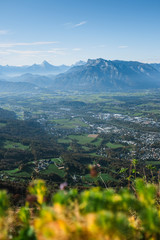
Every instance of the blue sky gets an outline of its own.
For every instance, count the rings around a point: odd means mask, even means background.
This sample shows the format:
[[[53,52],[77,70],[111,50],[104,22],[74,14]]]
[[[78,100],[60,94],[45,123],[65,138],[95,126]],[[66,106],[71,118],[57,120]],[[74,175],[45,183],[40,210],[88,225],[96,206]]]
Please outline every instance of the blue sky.
[[[0,0],[0,65],[23,65],[37,63],[41,63],[44,59],[55,65],[66,64],[70,65],[80,60],[86,60],[89,58],[103,58],[112,60],[116,59],[127,60],[135,60],[145,62],[160,62],[160,0]]]

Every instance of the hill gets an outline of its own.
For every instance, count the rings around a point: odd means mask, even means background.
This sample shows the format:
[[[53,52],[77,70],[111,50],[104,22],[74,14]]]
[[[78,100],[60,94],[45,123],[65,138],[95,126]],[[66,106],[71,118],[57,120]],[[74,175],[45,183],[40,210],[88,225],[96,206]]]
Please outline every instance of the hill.
[[[37,92],[41,92],[41,89],[36,85],[31,83],[23,82],[12,82],[4,81],[0,81],[0,93],[9,92],[16,93],[31,92],[29,93]]]
[[[10,78],[9,81],[14,82],[25,82],[29,83],[34,84],[39,87],[44,88],[46,88],[53,84],[53,82],[54,76],[52,75],[46,76],[35,74],[26,73],[26,74],[21,75],[16,77]]]

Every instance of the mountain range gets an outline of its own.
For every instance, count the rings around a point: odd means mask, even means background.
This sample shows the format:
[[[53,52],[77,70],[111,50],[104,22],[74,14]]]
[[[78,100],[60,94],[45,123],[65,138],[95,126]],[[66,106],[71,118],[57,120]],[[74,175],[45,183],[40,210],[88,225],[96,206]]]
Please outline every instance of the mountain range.
[[[85,65],[79,66],[75,66],[70,69],[65,73],[59,75],[55,77],[54,82],[54,88],[62,88],[66,90],[82,90],[101,91],[116,90],[114,91],[120,90],[141,89],[156,88],[160,87],[160,71],[156,68],[150,64],[146,64],[138,62],[128,61],[110,61],[102,59],[97,59],[93,60],[89,59]]]
[[[58,74],[66,71],[71,67],[69,66],[63,65],[59,66],[55,66],[51,64],[46,61],[44,61],[40,64],[34,64],[30,66],[11,66],[5,65],[7,66],[1,66],[0,64],[0,75],[3,76],[7,76],[11,77],[14,76],[18,76],[22,74],[26,74],[26,73],[46,75],[49,74]]]
[[[123,61],[117,60],[111,61],[100,58],[98,59],[90,59],[86,62],[81,61],[71,66],[67,66],[63,65],[59,66],[54,66],[45,61],[41,64],[35,64],[31,66],[14,67],[6,66],[0,66],[0,80],[1,78],[0,87],[8,85],[9,90],[16,89],[18,92],[18,85],[22,91],[23,89],[23,83],[24,85],[24,91],[36,91],[40,91],[47,90],[51,91],[60,90],[80,90],[85,91],[87,90],[96,92],[107,91],[117,91],[130,90],[143,89],[160,88],[160,64],[150,64],[133,61]],[[14,85],[16,86],[14,89]]]

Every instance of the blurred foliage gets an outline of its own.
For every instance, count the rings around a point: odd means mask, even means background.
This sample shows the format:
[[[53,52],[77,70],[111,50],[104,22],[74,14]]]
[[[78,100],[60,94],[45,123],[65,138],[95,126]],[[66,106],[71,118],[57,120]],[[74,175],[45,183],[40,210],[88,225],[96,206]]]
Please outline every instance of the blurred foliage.
[[[40,180],[37,180],[31,183],[29,187],[25,206],[14,210],[9,207],[9,200],[6,191],[0,191],[0,240],[7,240],[11,239],[18,240],[72,240],[112,240],[149,239],[156,240],[160,239],[160,207],[159,203],[160,194],[157,185],[149,183],[146,184],[142,179],[135,179],[133,183],[133,191],[123,188],[118,193],[113,189],[109,189],[92,188],[79,193],[75,188],[67,191],[61,190],[54,195],[51,200],[47,203],[47,189],[44,181]]]

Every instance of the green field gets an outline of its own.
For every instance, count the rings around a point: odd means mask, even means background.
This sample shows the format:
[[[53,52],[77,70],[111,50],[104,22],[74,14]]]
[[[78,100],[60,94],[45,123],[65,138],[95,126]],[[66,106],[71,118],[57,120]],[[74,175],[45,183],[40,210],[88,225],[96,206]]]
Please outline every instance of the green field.
[[[62,163],[63,161],[64,160],[60,157],[58,158],[52,158],[51,160],[54,162],[58,163]]]
[[[17,168],[16,169],[10,170],[6,170],[5,173],[11,174],[11,175],[16,173],[20,170]]]
[[[89,155],[97,157],[101,157],[101,156],[95,153],[90,153]]]
[[[28,172],[24,171],[18,171],[20,172],[16,172],[13,176],[13,173],[12,176],[20,178],[18,177],[21,177],[30,178],[31,176],[31,172],[26,171]]]
[[[11,177],[12,178],[30,178],[32,173],[33,173],[34,170],[33,167],[28,166],[27,165],[25,170],[19,170],[19,168],[17,168],[10,170],[0,171],[0,175],[1,174],[5,173],[6,175]],[[42,175],[47,175],[51,173],[54,173],[62,177],[64,177],[65,172],[64,169],[60,170],[55,166],[54,161],[57,164],[61,164],[63,163],[63,159],[59,158],[52,158],[53,163],[49,165],[47,169],[40,171],[40,173],[44,174]],[[42,158],[41,160],[43,160]]]
[[[22,171],[17,168],[16,169],[10,170],[1,171],[0,173],[3,174],[1,173],[6,173],[4,174],[10,177],[10,179],[21,178],[25,177],[26,178],[30,178],[31,177],[32,169],[31,168],[26,171]]]
[[[58,143],[61,143],[68,144],[72,142],[72,140],[67,138],[60,138],[59,140],[58,138]]]
[[[84,144],[90,144],[93,140],[93,138],[91,138],[86,135],[69,135],[69,138],[73,140],[77,140],[79,144],[83,145]]]
[[[59,124],[57,125],[61,128],[70,129],[78,127],[85,127],[89,126],[85,123],[79,118],[73,118],[69,119],[55,119],[51,121],[52,123],[57,124]]]
[[[89,147],[83,146],[82,149],[86,151],[89,151],[91,149]]]
[[[81,145],[90,144],[94,144],[92,145],[98,146],[100,145],[102,140],[101,138],[97,138],[95,139],[91,137],[88,137],[88,135],[69,135],[68,137],[73,140],[77,140],[77,142]]]
[[[0,128],[3,127],[7,126],[6,125],[6,123],[0,123]]]
[[[104,174],[98,175],[98,176],[93,178],[90,174],[85,174],[87,175],[83,176],[83,181],[86,182],[87,181],[89,183],[96,183],[98,179],[99,180],[102,181],[101,178],[102,176],[103,181],[107,182],[110,181],[114,181],[116,180],[109,175],[110,174],[105,173]]]
[[[54,163],[52,164],[50,164],[48,168],[45,170],[41,171],[41,173],[46,175],[47,173],[47,175],[53,173],[54,173],[60,176],[60,177],[64,177],[65,171],[64,173],[64,169],[60,170],[56,167]]]
[[[109,142],[109,143],[106,144],[107,147],[110,148],[114,149],[123,147],[123,145],[121,144],[113,144]]]
[[[17,142],[7,141],[6,141],[4,145],[4,148],[9,149],[10,148],[11,149],[15,148],[14,149],[29,150],[29,146],[26,146],[22,144]]]

